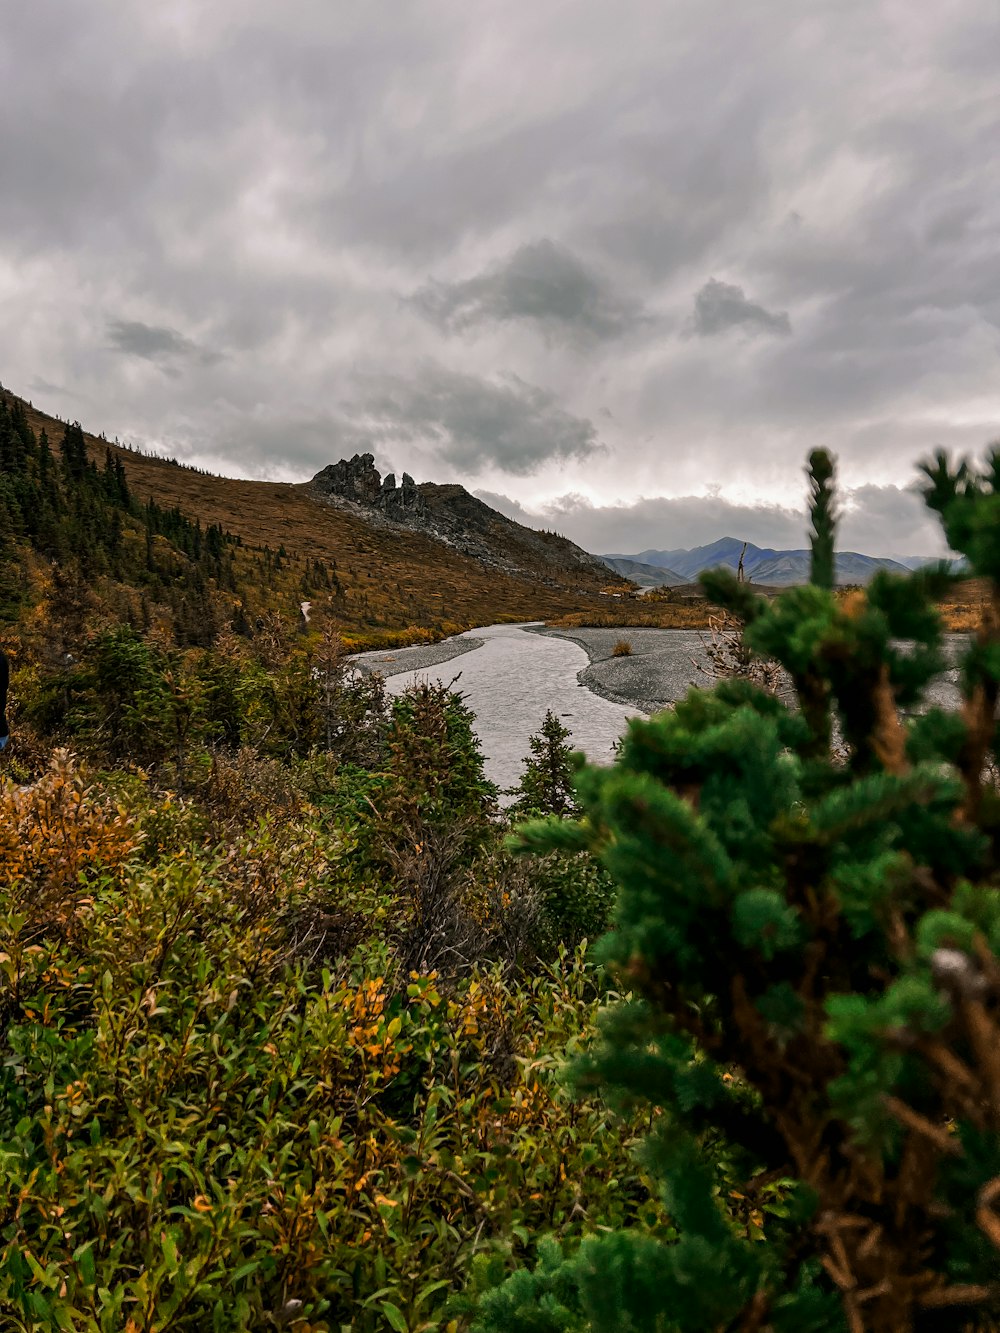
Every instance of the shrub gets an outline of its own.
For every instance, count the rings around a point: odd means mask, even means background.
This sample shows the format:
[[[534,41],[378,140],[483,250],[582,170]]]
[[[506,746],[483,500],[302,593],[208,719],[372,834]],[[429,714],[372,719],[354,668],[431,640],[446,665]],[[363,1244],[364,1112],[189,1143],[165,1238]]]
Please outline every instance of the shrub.
[[[18,993],[3,1011],[0,1118],[0,1324],[4,1329],[184,1333],[293,1327],[304,1333],[380,1333],[386,1327],[441,1330],[447,1295],[464,1286],[470,1257],[481,1249],[525,1246],[537,1230],[579,1236],[593,1213],[624,1225],[655,1204],[628,1151],[637,1127],[596,1101],[580,1107],[560,1084],[553,1055],[578,1044],[593,1018],[597,994],[582,958],[567,954],[529,978],[509,980],[487,966],[448,986],[435,973],[406,975],[380,939],[378,911],[345,871],[335,844],[321,845],[324,869],[306,836],[271,853],[267,832],[227,856],[177,851],[157,862],[95,872],[76,931],[37,933],[23,946],[18,915],[0,895],[0,977]],[[328,902],[367,920],[367,938],[333,968],[288,955],[299,907],[320,893],[323,879],[333,880]],[[87,806],[100,808],[100,793],[88,790]]]
[[[546,1250],[535,1272],[524,1271],[483,1295],[479,1327],[509,1333],[550,1330],[757,1330],[874,1333],[996,1327],[1000,1306],[996,1277],[1000,1240],[1000,888],[1000,796],[985,775],[998,746],[996,715],[1000,675],[1000,449],[982,472],[938,458],[925,467],[927,501],[941,516],[947,539],[992,590],[985,621],[963,657],[961,710],[908,715],[942,665],[939,622],[929,602],[952,578],[943,567],[902,579],[886,574],[844,600],[833,591],[833,465],[822,451],[812,454],[812,582],[767,603],[723,571],[704,578],[711,595],[745,621],[748,648],[781,664],[796,689],[794,709],[743,677],[690,695],[672,712],[632,723],[614,768],[587,768],[577,780],[584,820],[528,824],[521,834],[525,850],[591,849],[620,884],[613,932],[602,942],[602,958],[632,996],[602,1019],[603,1045],[577,1072],[584,1087],[601,1087],[622,1105],[647,1104],[663,1111],[644,1149],[680,1239],[652,1230],[614,1230],[573,1249]],[[755,1230],[742,1233],[719,1202],[734,1195],[756,1214]],[[830,748],[839,728],[847,757]]]
[[[631,641],[627,639],[618,639],[612,649],[612,657],[620,657],[631,656],[633,653],[633,647]]]
[[[72,934],[82,913],[92,905],[92,884],[102,870],[118,870],[138,846],[139,836],[124,810],[90,787],[71,754],[63,749],[53,754],[48,771],[32,786],[22,789],[0,779],[0,882],[3,886],[3,906],[21,921],[16,935],[28,944],[44,934]]]

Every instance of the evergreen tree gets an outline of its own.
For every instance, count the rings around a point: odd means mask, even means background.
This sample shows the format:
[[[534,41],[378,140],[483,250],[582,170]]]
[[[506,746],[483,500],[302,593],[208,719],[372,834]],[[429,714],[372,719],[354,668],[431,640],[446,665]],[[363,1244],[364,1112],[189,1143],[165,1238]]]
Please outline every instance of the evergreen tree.
[[[647,1102],[654,1112],[644,1160],[659,1179],[677,1231],[596,1235],[571,1254],[543,1246],[536,1270],[520,1272],[482,1296],[478,1328],[499,1333],[754,1330],[872,1333],[996,1328],[1000,1317],[1000,799],[987,774],[998,748],[996,712],[1000,674],[1000,451],[980,471],[939,458],[925,468],[928,502],[941,516],[947,537],[989,589],[983,626],[963,656],[961,710],[913,712],[942,663],[940,626],[931,601],[953,577],[944,565],[906,578],[880,573],[866,591],[839,597],[832,588],[832,463],[822,452],[811,457],[814,582],[767,602],[726,572],[703,579],[713,598],[744,618],[748,647],[783,664],[799,695],[794,710],[743,678],[689,696],[672,711],[632,723],[614,767],[585,769],[576,780],[584,819],[529,823],[520,834],[524,850],[590,849],[620,885],[613,930],[600,945],[603,959],[627,999],[606,1012],[600,1044],[577,1077],[627,1104]],[[834,721],[847,745],[846,762],[829,744]],[[744,1205],[760,1211],[756,1233],[739,1214]]]
[[[85,478],[88,472],[88,458],[84,434],[79,423],[66,423],[60,446],[60,450],[64,475],[68,481],[79,483]]]
[[[534,860],[531,878],[539,908],[533,934],[534,947],[541,956],[555,956],[561,947],[575,948],[583,939],[593,940],[606,929],[614,897],[614,884],[606,870],[588,853],[557,850]],[[513,821],[548,815],[567,820],[580,814],[572,784],[575,764],[568,728],[549,709],[538,733],[529,738],[529,754],[508,814]]]
[[[577,813],[572,781],[573,769],[572,750],[568,742],[571,732],[552,711],[548,709],[539,732],[529,738],[530,753],[517,786],[511,794],[516,797],[509,813],[522,819],[549,814],[567,818]]]

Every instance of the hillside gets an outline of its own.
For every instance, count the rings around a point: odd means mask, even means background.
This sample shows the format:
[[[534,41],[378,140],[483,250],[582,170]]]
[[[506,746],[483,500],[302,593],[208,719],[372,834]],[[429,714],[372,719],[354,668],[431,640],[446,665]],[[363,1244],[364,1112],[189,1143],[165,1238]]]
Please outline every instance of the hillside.
[[[420,492],[428,512],[448,513],[453,535],[436,536],[429,527],[382,521],[358,507],[332,504],[318,494],[312,482],[296,484],[228,479],[118,446],[97,435],[80,432],[91,478],[108,466],[121,472],[136,512],[120,511],[125,548],[136,547],[135,559],[117,571],[117,582],[136,590],[142,512],[150,503],[202,528],[213,527],[228,535],[233,568],[227,597],[218,580],[207,578],[207,595],[231,605],[237,592],[242,620],[268,612],[295,618],[300,600],[311,600],[314,618],[329,619],[354,646],[420,640],[493,621],[542,618],[603,605],[600,588],[615,581],[600,562],[569,543],[521,528],[456,487],[424,486]],[[67,433],[67,425],[6,392],[0,394],[11,413],[17,412],[33,438],[45,436],[54,445]],[[454,530],[466,512],[475,518],[474,530],[463,545]],[[99,531],[111,518],[98,514],[89,525]],[[169,545],[169,534],[160,534],[160,543]]]
[[[494,570],[563,588],[596,579],[600,588],[609,581],[605,562],[559,535],[528,528],[491,508],[457,484],[416,483],[405,472],[398,487],[393,473],[383,479],[369,453],[327,466],[312,479],[308,489],[322,502],[342,512],[351,513],[381,528],[426,535]]]

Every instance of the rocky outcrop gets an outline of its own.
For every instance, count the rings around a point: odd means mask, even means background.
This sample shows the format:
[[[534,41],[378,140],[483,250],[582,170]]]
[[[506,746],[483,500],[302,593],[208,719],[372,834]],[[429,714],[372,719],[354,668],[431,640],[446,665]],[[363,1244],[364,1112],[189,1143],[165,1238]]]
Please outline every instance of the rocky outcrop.
[[[343,499],[403,521],[423,516],[426,506],[413,478],[403,472],[401,484],[397,486],[394,474],[390,473],[383,479],[374,464],[374,455],[367,453],[353,456],[350,460],[341,460],[322,469],[312,480],[312,490],[322,496]]]
[[[411,527],[407,520],[420,519],[425,511],[424,499],[409,473],[405,471],[400,485],[396,485],[396,477],[389,471],[384,479],[375,465],[375,456],[370,453],[357,453],[352,459],[343,459],[316,473],[312,480],[312,491],[329,499],[335,497],[384,514],[387,519],[401,520]]]
[[[400,487],[396,486],[394,474],[388,474],[382,483],[378,507],[388,514],[403,512],[423,514],[426,509],[423,498],[413,479],[408,473],[403,472]]]
[[[399,486],[391,472],[383,479],[374,464],[374,455],[365,453],[330,465],[318,472],[310,484],[313,493],[330,504],[356,512],[371,522],[419,531],[492,568],[558,586],[572,581],[574,572],[587,569],[591,576],[607,569],[603,562],[562,537],[521,526],[483,503],[459,485],[418,484],[404,471]]]

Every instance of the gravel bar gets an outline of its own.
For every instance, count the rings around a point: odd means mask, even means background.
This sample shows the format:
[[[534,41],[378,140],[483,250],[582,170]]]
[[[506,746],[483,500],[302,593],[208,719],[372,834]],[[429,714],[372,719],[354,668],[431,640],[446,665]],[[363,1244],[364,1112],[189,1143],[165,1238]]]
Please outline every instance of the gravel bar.
[[[706,685],[712,682],[696,664],[708,662],[702,632],[693,630],[650,628],[580,628],[569,630],[541,626],[532,628],[533,632],[570,639],[580,645],[588,655],[589,664],[579,675],[580,682],[595,693],[611,701],[652,713],[672,704],[684,696],[692,685]],[[627,640],[633,648],[630,655],[615,657],[612,649],[620,640]]]
[[[365,674],[379,673],[387,678],[404,672],[428,670],[483,646],[484,640],[474,637],[456,636],[437,643],[355,655],[351,659],[355,666]]]

